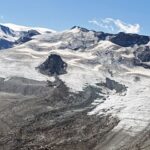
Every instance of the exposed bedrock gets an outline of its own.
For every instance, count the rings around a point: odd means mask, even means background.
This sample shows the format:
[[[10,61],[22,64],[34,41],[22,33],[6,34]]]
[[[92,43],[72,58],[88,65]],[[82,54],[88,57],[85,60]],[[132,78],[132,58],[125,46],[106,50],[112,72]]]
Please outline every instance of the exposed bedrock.
[[[67,73],[67,63],[64,62],[60,56],[55,54],[51,54],[46,61],[41,64],[38,68],[41,73],[52,76],[55,75],[59,75]]]
[[[134,61],[134,65],[139,66],[141,66],[147,69],[150,69],[150,47],[148,46],[142,46],[138,48],[134,53],[135,57]]]
[[[128,88],[124,85],[116,81],[109,78],[106,78],[106,82],[104,83],[100,83],[96,84],[99,86],[103,86],[111,90],[115,90],[117,94],[118,93],[121,93],[126,91],[127,89]]]
[[[15,44],[22,44],[31,40],[32,40],[32,37],[40,34],[40,33],[35,30],[30,30],[26,32],[22,32],[21,36],[16,42],[15,40]]]
[[[136,34],[129,34],[121,32],[117,34],[111,37],[110,36],[110,41],[118,45],[125,47],[134,46],[135,44],[138,45],[147,44],[150,40],[150,38],[147,36],[140,35]]]

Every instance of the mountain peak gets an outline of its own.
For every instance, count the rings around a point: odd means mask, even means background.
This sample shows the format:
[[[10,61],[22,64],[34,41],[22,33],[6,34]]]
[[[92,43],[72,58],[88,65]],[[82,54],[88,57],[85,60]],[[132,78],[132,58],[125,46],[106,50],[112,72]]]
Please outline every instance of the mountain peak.
[[[76,29],[77,29],[83,32],[87,32],[91,31],[83,27],[77,26],[73,26],[71,29],[71,30]]]

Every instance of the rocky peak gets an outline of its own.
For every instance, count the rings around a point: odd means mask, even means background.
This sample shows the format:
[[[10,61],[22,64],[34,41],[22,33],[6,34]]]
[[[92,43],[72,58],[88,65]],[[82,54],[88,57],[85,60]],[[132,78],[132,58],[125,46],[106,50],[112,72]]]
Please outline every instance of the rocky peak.
[[[44,62],[38,67],[41,73],[53,76],[54,75],[58,75],[65,74],[66,72],[67,67],[67,63],[64,62],[60,56],[55,54],[51,54],[47,59],[45,62]]]
[[[73,26],[71,29],[71,30],[76,29],[77,29],[83,32],[87,32],[91,31],[87,29],[79,26]]]
[[[110,36],[110,41],[118,45],[125,47],[130,47],[136,45],[134,44],[139,45],[146,44],[150,41],[150,37],[142,35],[134,34],[132,34],[121,32],[117,34],[112,36],[111,38]]]

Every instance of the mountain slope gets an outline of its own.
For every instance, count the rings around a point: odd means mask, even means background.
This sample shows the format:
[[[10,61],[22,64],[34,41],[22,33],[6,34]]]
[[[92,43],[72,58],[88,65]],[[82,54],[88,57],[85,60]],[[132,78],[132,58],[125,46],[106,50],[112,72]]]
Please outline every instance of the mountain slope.
[[[47,32],[41,33],[33,29],[31,35],[36,32],[40,33],[30,37],[30,40],[21,41],[9,48],[0,51],[0,112],[0,130],[1,134],[0,143],[0,148],[8,150],[23,150],[28,149],[47,150],[65,150],[69,149],[74,150],[130,150],[149,149],[149,141],[150,105],[149,101],[150,97],[149,93],[150,89],[149,83],[150,79],[150,48],[148,36],[121,33],[115,34],[111,34],[93,31],[80,27],[76,26],[66,31],[60,32]],[[19,33],[25,32],[28,36],[31,30],[25,31],[21,26]],[[39,66],[42,66],[42,71],[39,70]],[[12,30],[16,33],[19,31]]]

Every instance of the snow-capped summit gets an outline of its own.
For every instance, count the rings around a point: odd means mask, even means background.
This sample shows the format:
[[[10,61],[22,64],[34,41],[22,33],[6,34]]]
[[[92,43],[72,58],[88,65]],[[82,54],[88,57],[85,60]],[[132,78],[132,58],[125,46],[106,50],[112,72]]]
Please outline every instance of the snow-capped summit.
[[[3,25],[10,28],[11,29],[15,31],[21,31],[19,32],[24,31],[35,30],[41,33],[50,32],[57,32],[55,31],[47,28],[35,27],[30,27],[19,25],[14,24],[10,23],[4,23]]]
[[[0,49],[5,49],[10,48],[17,44],[21,44],[31,40],[33,36],[40,34],[52,33],[56,33],[55,32],[54,30],[47,29],[45,28],[31,27],[22,26],[9,23],[4,23],[6,24],[0,24]]]

